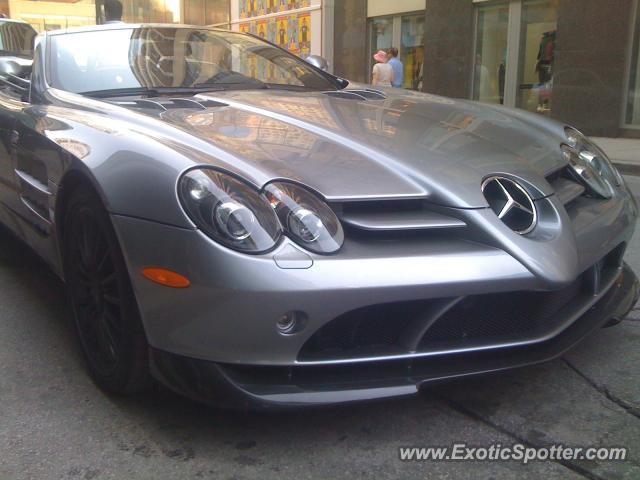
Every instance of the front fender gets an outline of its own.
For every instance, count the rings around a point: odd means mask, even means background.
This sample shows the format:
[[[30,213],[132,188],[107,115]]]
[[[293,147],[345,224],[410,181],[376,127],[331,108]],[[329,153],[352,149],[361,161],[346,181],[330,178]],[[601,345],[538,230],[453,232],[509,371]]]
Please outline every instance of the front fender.
[[[165,138],[145,130],[145,126],[133,127],[124,122],[103,115],[51,106],[47,106],[44,118],[48,128],[40,128],[40,133],[59,149],[56,156],[61,160],[51,163],[49,170],[49,180],[63,189],[69,176],[80,174],[90,181],[110,213],[146,219],[180,227],[193,228],[177,200],[176,184],[181,172],[194,165],[194,161],[185,153],[180,152],[178,145],[172,145]]]

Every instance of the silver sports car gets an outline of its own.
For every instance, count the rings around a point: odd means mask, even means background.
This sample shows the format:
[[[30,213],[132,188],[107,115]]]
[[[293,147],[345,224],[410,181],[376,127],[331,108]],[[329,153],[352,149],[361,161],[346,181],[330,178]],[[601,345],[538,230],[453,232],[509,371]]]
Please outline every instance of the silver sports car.
[[[594,329],[620,321],[638,298],[637,278],[622,260],[635,226],[638,208],[619,173],[600,149],[575,129],[544,117],[515,110],[401,90],[376,89],[337,78],[254,36],[200,27],[116,24],[48,33],[37,38],[32,67],[0,58],[0,221],[41,255],[66,282],[83,351],[95,382],[108,392],[129,393],[149,387],[154,379],[199,401],[239,408],[281,407],[329,404],[414,394],[429,382],[541,362],[560,355]]]

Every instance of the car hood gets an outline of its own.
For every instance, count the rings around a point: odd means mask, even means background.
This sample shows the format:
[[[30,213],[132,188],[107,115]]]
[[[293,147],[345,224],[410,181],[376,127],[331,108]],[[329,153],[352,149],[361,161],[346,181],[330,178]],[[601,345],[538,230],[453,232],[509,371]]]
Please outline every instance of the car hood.
[[[384,91],[384,97],[369,94],[307,92],[303,93],[278,90],[216,92],[198,96],[201,108],[170,108],[158,115],[162,120],[226,153],[199,156],[198,161],[234,171],[260,186],[274,179],[288,179],[308,185],[330,201],[421,197],[442,205],[464,208],[481,208],[487,205],[480,188],[483,179],[494,174],[513,175],[523,180],[535,195],[542,197],[553,193],[544,176],[562,167],[563,161],[559,149],[562,127],[551,121],[528,118],[525,114],[476,103],[405,91]]]

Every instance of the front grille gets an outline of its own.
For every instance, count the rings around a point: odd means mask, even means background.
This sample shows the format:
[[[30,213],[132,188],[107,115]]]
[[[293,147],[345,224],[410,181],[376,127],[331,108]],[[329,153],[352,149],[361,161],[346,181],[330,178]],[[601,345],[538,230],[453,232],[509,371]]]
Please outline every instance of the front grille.
[[[423,353],[514,343],[540,339],[567,326],[566,322],[596,294],[602,292],[618,274],[625,248],[623,243],[564,288],[552,291],[517,291],[461,297],[456,303],[454,298],[445,298],[371,305],[345,313],[328,323],[311,336],[299,352],[298,360],[303,362],[354,359]]]

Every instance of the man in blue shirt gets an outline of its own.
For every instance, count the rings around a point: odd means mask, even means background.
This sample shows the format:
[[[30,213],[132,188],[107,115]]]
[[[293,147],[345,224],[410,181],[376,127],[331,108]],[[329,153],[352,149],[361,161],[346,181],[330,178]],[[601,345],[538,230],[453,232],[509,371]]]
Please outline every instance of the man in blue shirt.
[[[396,88],[402,88],[404,81],[404,68],[402,62],[398,58],[398,49],[394,47],[391,47],[388,52],[390,58],[387,63],[392,67],[394,74],[394,80],[392,86]]]

